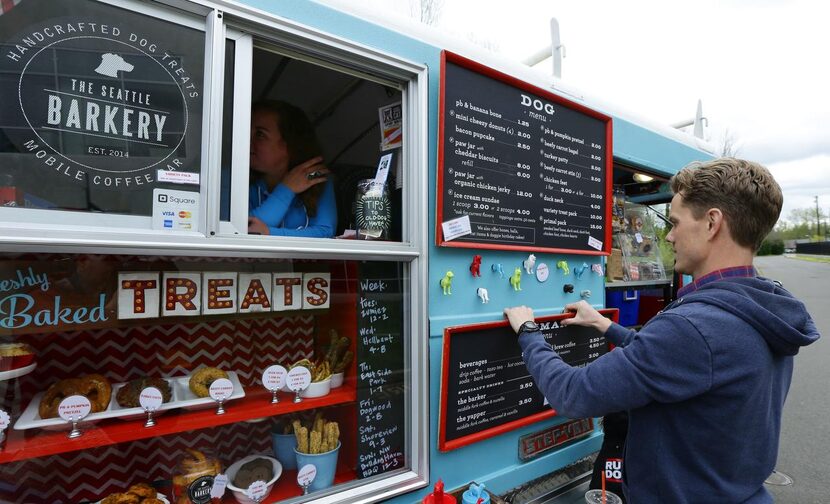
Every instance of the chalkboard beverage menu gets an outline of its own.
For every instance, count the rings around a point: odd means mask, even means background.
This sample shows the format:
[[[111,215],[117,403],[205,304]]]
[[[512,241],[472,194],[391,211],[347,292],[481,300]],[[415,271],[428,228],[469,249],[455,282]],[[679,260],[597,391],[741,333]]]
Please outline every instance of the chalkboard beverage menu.
[[[610,250],[610,213],[612,156],[611,151],[611,118],[462,57],[445,51],[442,56],[439,127],[439,152],[436,237],[439,245],[447,246],[592,254],[607,254]],[[449,241],[444,239],[442,223],[469,216],[471,233]]]
[[[404,448],[405,436],[404,407],[404,371],[402,295],[399,267],[398,263],[362,263],[359,268],[359,278],[357,312],[357,349],[358,449],[358,476],[362,478],[403,468],[405,463]]]
[[[555,415],[528,372],[522,358],[522,352],[515,334],[507,321],[446,328],[444,336],[439,443],[439,450],[449,451],[520,427]],[[567,364],[577,367],[583,367],[608,352],[608,345],[604,336],[594,329],[578,326],[560,326],[560,321],[572,315],[555,315],[536,318],[545,338]],[[613,319],[617,319],[617,310],[600,310],[602,314]]]

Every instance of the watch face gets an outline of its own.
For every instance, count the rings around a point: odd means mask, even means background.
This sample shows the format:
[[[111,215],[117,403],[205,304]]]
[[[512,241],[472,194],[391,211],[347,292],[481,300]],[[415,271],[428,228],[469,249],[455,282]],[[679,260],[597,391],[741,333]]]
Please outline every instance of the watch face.
[[[519,332],[533,332],[538,330],[539,326],[533,321],[525,321],[527,322],[523,323],[521,327]]]

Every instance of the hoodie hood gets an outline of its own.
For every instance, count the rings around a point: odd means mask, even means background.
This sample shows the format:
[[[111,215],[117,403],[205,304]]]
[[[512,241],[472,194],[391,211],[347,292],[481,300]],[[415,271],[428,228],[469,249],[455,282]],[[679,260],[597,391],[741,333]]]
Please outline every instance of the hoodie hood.
[[[774,353],[785,355],[796,355],[801,347],[806,346],[818,340],[820,336],[813,321],[802,302],[794,297],[776,282],[762,277],[752,278],[729,278],[707,284],[678,300],[679,303],[698,302],[716,306],[744,320],[755,328],[764,338]]]

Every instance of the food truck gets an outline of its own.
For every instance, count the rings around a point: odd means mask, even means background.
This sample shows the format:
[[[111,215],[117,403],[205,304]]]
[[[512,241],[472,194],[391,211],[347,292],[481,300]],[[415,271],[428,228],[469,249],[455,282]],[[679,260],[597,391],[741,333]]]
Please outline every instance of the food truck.
[[[597,419],[558,417],[530,380],[501,310],[524,303],[534,309],[548,341],[573,365],[585,365],[610,350],[601,335],[559,325],[563,305],[583,298],[615,319],[632,312],[625,304],[645,288],[658,306],[671,282],[663,265],[651,255],[660,245],[643,227],[657,222],[634,203],[667,201],[666,179],[687,162],[712,156],[699,139],[649,122],[571,88],[537,70],[505,60],[425,28],[359,15],[305,0],[290,2],[203,0],[5,0],[0,3],[0,345],[0,500],[20,503],[53,502],[422,502],[440,479],[448,493],[484,483],[494,501],[526,502],[542,480],[551,494],[583,481],[603,437]],[[252,103],[279,99],[303,110],[316,133],[329,174],[319,171],[336,200],[336,223],[322,239],[304,233],[315,213],[302,204],[306,222],[279,227],[268,235],[248,230],[256,177],[250,172]],[[620,304],[605,301],[623,291]]]

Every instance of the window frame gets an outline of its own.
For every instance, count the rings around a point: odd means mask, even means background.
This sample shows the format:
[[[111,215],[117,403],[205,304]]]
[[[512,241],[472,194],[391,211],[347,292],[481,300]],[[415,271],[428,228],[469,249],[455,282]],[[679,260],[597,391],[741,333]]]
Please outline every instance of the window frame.
[[[427,304],[428,262],[429,83],[427,65],[407,60],[243,5],[213,0],[156,0],[151,3],[135,0],[92,0],[205,31],[205,69],[202,123],[202,206],[200,231],[169,233],[151,229],[150,217],[82,213],[56,210],[3,209],[0,219],[0,250],[7,252],[42,252],[80,254],[186,255],[200,257],[243,257],[396,261],[405,265],[404,304],[405,363],[410,369],[405,382],[409,392],[405,414],[407,469],[388,475],[383,474],[338,485],[338,492],[315,499],[315,503],[380,501],[424,487],[429,482],[429,365]],[[232,207],[231,222],[220,222],[221,140],[221,129],[209,126],[223,123],[221,98],[224,84],[224,52],[227,37],[236,42],[234,90],[247,89],[247,96],[235,97],[232,160],[244,162],[245,169],[233,170],[232,189],[246,188],[250,115],[250,87],[253,38],[266,40],[295,53],[351,71],[360,77],[372,76],[401,85],[404,141],[400,159],[404,166],[402,204],[402,242],[383,242],[283,237],[277,240],[238,232],[247,227],[247,197],[242,210]]]

